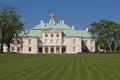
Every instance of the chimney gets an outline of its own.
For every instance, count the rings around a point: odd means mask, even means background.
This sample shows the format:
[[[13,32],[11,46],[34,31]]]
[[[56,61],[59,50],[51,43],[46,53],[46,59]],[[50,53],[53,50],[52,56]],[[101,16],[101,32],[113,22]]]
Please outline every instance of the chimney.
[[[89,28],[86,28],[86,32],[88,32]]]
[[[60,19],[59,23],[62,24],[62,21]]]
[[[42,21],[41,19],[40,24],[43,25],[44,23],[43,19]]]
[[[61,24],[64,24],[64,20],[61,20]]]
[[[74,24],[72,27],[72,30],[75,30]]]

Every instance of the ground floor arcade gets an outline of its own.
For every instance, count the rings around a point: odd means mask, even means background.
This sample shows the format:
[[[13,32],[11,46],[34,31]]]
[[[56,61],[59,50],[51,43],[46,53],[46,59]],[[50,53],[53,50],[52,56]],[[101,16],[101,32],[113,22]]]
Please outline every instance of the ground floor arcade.
[[[57,47],[51,46],[53,47],[47,46],[42,46],[44,47],[39,47],[38,52],[39,53],[66,53],[66,47]]]

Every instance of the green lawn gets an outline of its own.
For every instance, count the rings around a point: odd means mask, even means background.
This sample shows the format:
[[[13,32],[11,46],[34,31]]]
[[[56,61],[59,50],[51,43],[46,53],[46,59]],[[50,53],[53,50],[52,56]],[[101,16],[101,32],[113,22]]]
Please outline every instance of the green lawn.
[[[30,55],[12,54],[3,54],[5,55],[0,55],[0,80],[120,80],[120,54],[88,54],[70,55]]]

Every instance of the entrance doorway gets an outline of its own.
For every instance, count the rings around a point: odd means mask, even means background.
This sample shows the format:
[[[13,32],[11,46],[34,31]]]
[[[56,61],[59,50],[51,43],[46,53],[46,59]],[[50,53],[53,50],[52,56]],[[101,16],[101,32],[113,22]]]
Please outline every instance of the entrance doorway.
[[[54,53],[54,47],[51,47],[50,49],[51,53]]]
[[[57,54],[58,53],[60,53],[59,48],[58,46],[56,49]]]
[[[42,47],[39,47],[38,49],[38,53],[42,53],[43,52]]]
[[[45,53],[48,53],[48,47],[45,47]]]
[[[62,53],[65,53],[66,51],[66,47],[62,47]]]

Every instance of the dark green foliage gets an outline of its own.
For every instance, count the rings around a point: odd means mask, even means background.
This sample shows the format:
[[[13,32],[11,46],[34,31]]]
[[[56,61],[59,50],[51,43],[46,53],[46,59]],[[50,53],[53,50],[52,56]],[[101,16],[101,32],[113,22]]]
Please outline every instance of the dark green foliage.
[[[3,51],[2,47],[3,49],[3,44],[6,44],[8,47],[8,52],[10,52],[10,44],[13,39],[13,38],[18,37],[18,34],[22,32],[20,31],[24,31],[23,30],[24,23],[20,20],[20,15],[17,14],[15,8],[13,6],[9,6],[4,4],[0,4],[1,8],[0,6],[0,31],[1,45],[1,54]]]
[[[91,24],[92,26],[90,30],[88,31],[96,37],[97,47],[102,47],[103,49],[104,50],[108,52],[111,51],[109,52],[116,51],[118,50],[116,48],[120,46],[119,44],[120,42],[120,24],[117,23],[113,21],[101,20],[98,22],[94,22]]]

